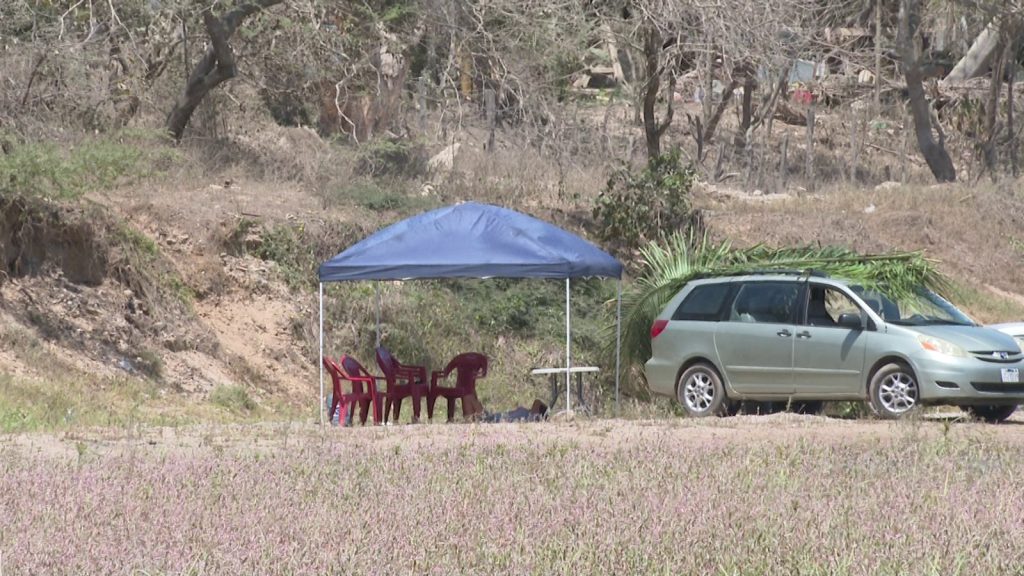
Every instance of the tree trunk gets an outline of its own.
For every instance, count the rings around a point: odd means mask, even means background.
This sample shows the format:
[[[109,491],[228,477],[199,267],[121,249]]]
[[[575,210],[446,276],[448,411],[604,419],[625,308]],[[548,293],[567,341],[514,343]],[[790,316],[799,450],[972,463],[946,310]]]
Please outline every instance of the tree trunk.
[[[860,120],[857,112],[854,112],[853,119],[851,123],[850,134],[850,151],[851,160],[849,166],[848,176],[850,184],[857,182],[857,174],[860,149],[858,145],[858,134],[860,127]]]
[[[733,93],[739,85],[735,79],[731,79],[729,84],[722,93],[722,98],[704,127],[703,138],[705,145],[710,142],[713,138],[717,129],[717,126],[725,110],[733,99]]]
[[[1007,85],[1007,130],[1009,142],[1009,153],[1011,164],[1011,173],[1014,178],[1018,178],[1018,167],[1015,130],[1014,117],[1014,109],[1015,103],[1013,89],[1017,69],[1016,50],[1016,41],[1009,41],[1007,47],[1007,59],[1009,66]]]
[[[497,117],[496,110],[496,96],[493,88],[487,87],[484,91],[485,108],[488,127],[488,137],[485,148],[488,153],[493,153],[493,149],[495,144],[495,134]]]
[[[943,84],[962,82],[978,76],[985,72],[989,63],[999,50],[1000,46],[1000,18],[997,17],[990,21],[986,27],[975,40],[968,51],[943,80]]]
[[[660,141],[662,136],[673,120],[673,106],[672,101],[675,84],[675,76],[670,74],[669,93],[665,118],[659,123],[654,112],[661,84],[660,77],[662,70],[661,61],[662,41],[661,34],[654,25],[648,25],[644,46],[646,79],[644,87],[642,113],[649,162],[661,155]]]
[[[743,88],[743,94],[741,104],[741,115],[739,128],[733,143],[739,150],[746,146],[750,136],[749,133],[753,119],[753,94],[756,84],[752,76],[748,76],[744,79]]]
[[[985,130],[985,140],[982,146],[982,158],[983,164],[994,180],[997,158],[997,138],[1001,128],[998,123],[998,112],[1006,53],[1002,47],[1004,43],[1000,42],[1000,53],[997,57],[991,72],[989,100],[986,107]]]
[[[779,184],[776,192],[782,193],[786,193],[786,188],[788,172],[788,156],[789,133],[785,132],[781,150],[781,155],[779,173]]]
[[[233,52],[228,41],[238,27],[247,17],[270,6],[280,3],[284,0],[252,0],[233,9],[220,18],[213,15],[208,7],[201,13],[211,43],[203,57],[195,66],[188,78],[184,92],[176,101],[166,120],[167,131],[176,141],[180,141],[187,126],[195,110],[209,92],[222,83],[237,75],[237,67]]]
[[[626,81],[625,73],[620,59],[618,46],[613,32],[608,24],[606,23],[601,25],[600,30],[605,42],[605,46],[608,52],[609,57],[612,63],[613,75],[618,86],[622,86]]]
[[[956,180],[956,172],[951,159],[944,146],[944,138],[940,127],[938,131],[938,140],[934,137],[930,106],[925,93],[919,53],[915,43],[915,38],[920,17],[919,8],[919,0],[901,0],[899,12],[899,25],[897,43],[900,54],[902,70],[906,81],[910,111],[913,119],[915,132],[919,148],[936,180],[943,182],[952,182]]]
[[[807,118],[807,148],[805,160],[806,162],[805,168],[806,188],[812,195],[816,190],[816,181],[814,173],[814,167],[815,153],[814,146],[815,142],[814,137],[816,103],[813,99],[809,106],[806,118]]]
[[[882,52],[881,48],[882,38],[882,0],[875,0],[874,4],[874,35],[873,39],[875,75],[874,82],[874,104],[875,108],[874,113],[876,117],[880,117],[881,113],[881,86],[882,64]]]

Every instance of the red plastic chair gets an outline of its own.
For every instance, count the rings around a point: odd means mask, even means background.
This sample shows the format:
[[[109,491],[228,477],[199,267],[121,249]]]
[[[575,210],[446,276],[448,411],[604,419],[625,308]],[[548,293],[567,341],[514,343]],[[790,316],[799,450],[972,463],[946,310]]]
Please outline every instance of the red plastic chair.
[[[405,365],[396,360],[386,347],[381,346],[376,349],[377,362],[383,373],[386,381],[386,390],[384,394],[384,422],[387,422],[389,412],[393,409],[393,420],[398,422],[402,400],[407,397],[411,397],[413,402],[414,422],[419,422],[421,399],[429,398],[429,384],[426,378],[426,368],[422,366]]]
[[[354,359],[344,355],[341,360],[341,367],[329,358],[324,357],[323,362],[332,379],[333,385],[333,398],[328,414],[328,422],[332,421],[336,409],[340,409],[339,422],[343,424],[346,419],[348,412],[353,411],[357,403],[360,408],[360,423],[365,425],[370,406],[373,405],[374,423],[380,423],[380,410],[375,381],[374,377],[365,372]],[[351,383],[351,393],[345,393],[342,389],[342,381],[347,381]]]
[[[448,364],[445,369],[432,372],[428,402],[428,418],[432,419],[435,403],[438,397],[444,397],[447,401],[447,417],[449,422],[453,421],[456,400],[460,400],[470,394],[475,394],[477,380],[487,376],[488,360],[484,354],[473,352],[467,352],[455,356]],[[447,378],[453,371],[457,371],[454,386],[448,387],[440,386],[438,380]]]
[[[379,391],[377,383],[382,377],[370,374],[356,359],[347,355],[343,356],[341,365],[342,371],[346,378],[352,382],[354,389],[369,396],[371,400],[373,408],[373,419],[375,424],[380,424],[384,421],[382,417],[381,406],[381,397],[383,393]],[[364,413],[360,416],[365,419],[365,404],[363,404]]]

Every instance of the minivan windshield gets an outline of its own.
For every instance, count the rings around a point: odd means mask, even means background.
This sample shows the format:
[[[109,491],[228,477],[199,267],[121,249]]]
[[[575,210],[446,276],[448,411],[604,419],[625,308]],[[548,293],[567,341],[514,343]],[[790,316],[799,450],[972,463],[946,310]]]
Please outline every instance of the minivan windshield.
[[[860,286],[851,286],[852,290],[859,295],[864,302],[889,323],[906,326],[945,325],[957,325],[972,326],[977,325],[973,321],[951,303],[932,291],[922,288],[910,295],[899,298],[892,297],[886,290],[866,290]]]

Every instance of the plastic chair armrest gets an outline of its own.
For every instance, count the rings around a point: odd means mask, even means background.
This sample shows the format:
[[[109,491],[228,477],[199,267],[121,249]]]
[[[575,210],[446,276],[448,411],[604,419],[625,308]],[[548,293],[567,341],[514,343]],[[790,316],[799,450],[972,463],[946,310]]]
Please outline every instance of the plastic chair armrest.
[[[426,381],[426,371],[425,367],[419,366],[414,366],[400,365],[396,370],[396,376],[400,378],[404,378],[414,382],[417,379],[424,382]]]
[[[431,382],[430,384],[431,388],[436,388],[438,384],[438,380],[447,378],[448,374],[443,370],[436,370],[431,373]]]

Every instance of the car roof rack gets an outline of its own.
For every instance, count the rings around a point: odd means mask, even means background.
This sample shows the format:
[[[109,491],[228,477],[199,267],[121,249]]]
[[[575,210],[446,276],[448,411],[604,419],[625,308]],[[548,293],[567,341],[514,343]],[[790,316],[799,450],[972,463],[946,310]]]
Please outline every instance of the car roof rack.
[[[781,269],[759,268],[757,269],[741,270],[725,273],[705,273],[697,275],[696,278],[734,277],[739,276],[774,275],[787,275],[826,278],[830,276],[826,273],[818,270],[810,269],[801,270],[797,269]]]
[[[786,275],[798,275],[820,277],[828,277],[828,274],[824,272],[811,269],[797,270],[799,269],[758,269],[749,272],[749,274],[754,275],[764,274],[767,275],[771,274]]]

